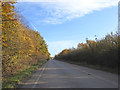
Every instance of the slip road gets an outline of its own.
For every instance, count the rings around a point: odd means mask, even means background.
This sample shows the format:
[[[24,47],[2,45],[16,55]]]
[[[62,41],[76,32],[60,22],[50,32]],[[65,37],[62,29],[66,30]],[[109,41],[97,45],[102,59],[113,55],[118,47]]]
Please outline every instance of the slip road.
[[[30,78],[26,80],[19,85],[20,88],[117,88],[118,86],[118,75],[102,71],[98,70],[91,69],[89,68],[76,65],[71,64],[64,62],[63,62],[56,60],[50,60],[45,64],[44,64],[42,68],[39,68],[36,72],[32,74]]]

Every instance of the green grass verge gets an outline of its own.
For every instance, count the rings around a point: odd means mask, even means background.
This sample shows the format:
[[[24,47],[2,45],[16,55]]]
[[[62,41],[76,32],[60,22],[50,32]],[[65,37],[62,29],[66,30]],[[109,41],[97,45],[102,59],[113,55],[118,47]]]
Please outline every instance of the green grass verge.
[[[47,62],[47,60],[42,61],[44,62],[40,62],[23,71],[18,74],[7,77],[5,82],[2,83],[2,88],[15,88],[21,81],[22,80],[26,77],[28,76],[35,70],[39,67],[43,65],[43,64]]]

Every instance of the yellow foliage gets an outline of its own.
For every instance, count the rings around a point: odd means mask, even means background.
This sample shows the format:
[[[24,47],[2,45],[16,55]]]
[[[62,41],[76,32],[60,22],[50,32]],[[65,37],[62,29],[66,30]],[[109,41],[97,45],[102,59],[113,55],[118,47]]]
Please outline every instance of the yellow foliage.
[[[19,73],[21,71],[26,69],[32,65],[37,63],[39,59],[40,60],[47,59],[49,58],[49,54],[46,43],[45,42],[38,32],[35,31],[26,26],[25,24],[17,20],[20,18],[16,17],[18,14],[14,12],[14,8],[15,8],[13,4],[15,3],[13,2],[5,2],[3,3],[2,4],[2,37],[2,54],[4,57],[2,58],[3,62],[2,61],[3,67],[3,77],[8,76],[11,74]]]

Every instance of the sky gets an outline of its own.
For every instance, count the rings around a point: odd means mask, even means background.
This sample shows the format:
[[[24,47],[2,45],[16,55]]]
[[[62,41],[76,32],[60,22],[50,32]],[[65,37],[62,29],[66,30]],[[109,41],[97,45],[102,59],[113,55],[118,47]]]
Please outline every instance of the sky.
[[[118,8],[117,6],[118,0],[63,0],[37,0],[29,0],[29,3],[28,0],[19,0],[18,3],[15,4],[21,15],[23,15],[24,18],[27,22],[31,28],[39,32],[46,42],[48,46],[48,49],[52,57],[60,52],[64,49],[68,49],[74,47],[76,48],[78,44],[83,42],[84,43],[86,42],[86,38],[93,40],[95,39],[95,35],[96,35],[98,39],[102,39],[106,34],[117,31],[118,21]]]

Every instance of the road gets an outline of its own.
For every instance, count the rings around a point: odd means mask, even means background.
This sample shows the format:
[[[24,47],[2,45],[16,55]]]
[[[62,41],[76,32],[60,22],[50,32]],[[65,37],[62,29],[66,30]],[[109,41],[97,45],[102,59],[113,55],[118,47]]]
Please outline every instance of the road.
[[[26,80],[22,82],[19,86],[21,88],[117,88],[118,86],[118,75],[102,71],[98,70],[91,69],[89,68],[76,65],[70,64],[68,63],[55,60],[50,60],[45,64],[44,64],[42,68],[40,68],[34,73]]]

